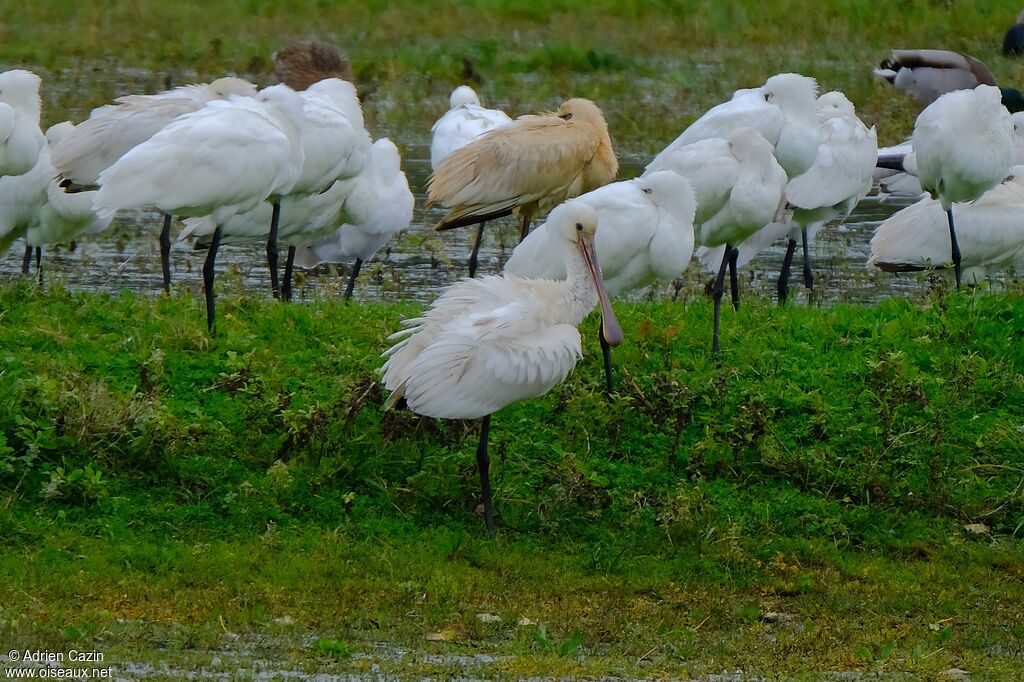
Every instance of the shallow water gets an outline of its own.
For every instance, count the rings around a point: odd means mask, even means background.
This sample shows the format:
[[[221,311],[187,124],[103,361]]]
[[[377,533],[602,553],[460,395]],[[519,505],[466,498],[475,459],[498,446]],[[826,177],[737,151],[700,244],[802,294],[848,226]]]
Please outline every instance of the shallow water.
[[[475,230],[470,228],[435,234],[430,228],[444,213],[440,210],[424,211],[424,188],[430,172],[428,146],[408,144],[403,164],[417,198],[413,224],[379,252],[374,261],[364,267],[355,296],[370,301],[431,300],[439,289],[466,274],[466,262]],[[134,212],[118,217],[113,228],[105,233],[83,237],[76,244],[45,247],[43,258],[44,282],[59,282],[69,289],[116,293],[123,290],[156,295],[160,290],[161,280],[157,239],[162,219],[154,212]],[[870,236],[878,223],[906,204],[866,199],[842,226],[823,229],[811,247],[816,280],[814,301],[825,304],[844,301],[867,303],[894,295],[921,293],[928,284],[920,277],[900,277],[864,270]],[[243,246],[223,246],[218,254],[218,292],[265,292],[269,297],[269,277],[262,243]],[[498,272],[518,241],[518,230],[511,218],[489,223],[480,256],[481,273]],[[344,288],[351,263],[321,267],[309,272],[298,271],[296,294],[298,300],[338,295]],[[201,270],[206,251],[193,250],[188,243],[172,243],[172,281],[175,289],[201,291]],[[773,298],[778,270],[785,248],[781,242],[743,269],[744,287]],[[634,298],[668,295],[693,296],[711,276],[698,272],[695,261],[679,281],[634,294]],[[0,279],[10,280],[20,275],[25,245],[19,240],[0,261]],[[622,161],[622,177],[631,177],[641,172],[645,159],[626,156]],[[791,289],[798,298],[806,298],[797,267]]]

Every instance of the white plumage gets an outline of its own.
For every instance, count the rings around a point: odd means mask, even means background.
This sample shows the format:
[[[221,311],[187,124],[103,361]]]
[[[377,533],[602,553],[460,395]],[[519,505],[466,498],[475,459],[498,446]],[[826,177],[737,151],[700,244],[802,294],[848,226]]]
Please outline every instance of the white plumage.
[[[818,122],[816,114],[817,85],[814,79],[797,74],[788,73],[771,76],[762,87],[736,91],[732,100],[712,108],[690,126],[647,166],[648,171],[670,168],[663,156],[672,154],[680,148],[705,139],[726,138],[735,130],[742,127],[753,128],[773,146],[779,163],[792,178],[810,168],[816,151]]]
[[[955,204],[957,236],[962,255],[963,276],[969,280],[988,275],[1020,258],[1024,253],[1024,166],[1015,166],[1006,180],[987,192],[974,203]],[[948,226],[945,212],[939,200],[926,197],[891,216],[877,227],[871,241],[871,254],[866,265],[892,272],[912,271],[946,267],[950,259]]]
[[[253,96],[257,92],[254,85],[240,78],[225,77],[206,84],[193,84],[152,95],[129,95],[117,98],[112,105],[106,105],[93,110],[90,116],[52,148],[53,164],[63,177],[79,185],[95,184],[101,172],[110,166],[128,151],[153,136],[179,116],[194,112],[214,100],[225,99],[231,96]]]
[[[277,85],[264,89],[255,98],[235,97],[226,101],[213,101],[196,112],[181,116],[147,140],[130,150],[99,176],[100,189],[94,202],[100,212],[112,212],[120,209],[153,206],[164,212],[179,215],[213,215],[218,224],[236,213],[251,209],[270,195],[288,193],[299,178],[303,161],[301,130],[303,124],[302,99],[287,86]]]
[[[912,141],[922,188],[940,201],[947,214],[950,232],[951,254],[958,288],[961,280],[960,254],[956,238],[952,203],[974,201],[1006,177],[1014,160],[1016,144],[1013,122],[1009,113],[1002,104],[1000,90],[993,86],[981,85],[972,90],[959,90],[942,95],[920,114],[915,125]]]
[[[598,219],[593,209],[581,201],[571,201],[553,209],[548,220],[562,237],[558,248],[565,261],[568,280],[529,280],[510,274],[462,280],[448,287],[423,316],[403,322],[404,329],[390,337],[399,340],[384,354],[388,358],[382,369],[384,387],[393,392],[392,401],[403,395],[412,411],[431,417],[464,419],[484,417],[513,402],[542,395],[567,376],[581,356],[581,339],[576,327],[601,298],[606,338],[615,346],[622,335],[603,294],[592,242]]]
[[[456,88],[450,95],[450,108],[431,128],[432,137],[431,146],[431,166],[434,170],[443,158],[492,129],[511,123],[512,119],[502,111],[483,107],[475,91],[468,86],[463,85]]]
[[[303,165],[299,179],[289,191],[293,193],[316,193],[329,188],[334,181],[352,178],[361,172],[369,157],[371,141],[363,126],[360,104],[353,84],[337,78],[330,78],[318,81],[302,92],[304,121],[302,131]]]
[[[41,104],[39,90],[41,80],[37,75],[29,71],[17,69],[0,73],[0,175],[21,175],[32,170],[45,143],[40,127]]]
[[[595,240],[596,252],[609,295],[614,296],[662,280],[678,277],[686,267],[691,257],[694,243],[693,223],[696,205],[693,189],[685,178],[672,171],[657,171],[636,179],[609,184],[578,197],[575,201],[586,202],[597,212],[599,228]],[[557,224],[548,221],[519,244],[506,264],[505,271],[520,277],[562,279],[566,278],[565,261],[556,246],[561,237]]]

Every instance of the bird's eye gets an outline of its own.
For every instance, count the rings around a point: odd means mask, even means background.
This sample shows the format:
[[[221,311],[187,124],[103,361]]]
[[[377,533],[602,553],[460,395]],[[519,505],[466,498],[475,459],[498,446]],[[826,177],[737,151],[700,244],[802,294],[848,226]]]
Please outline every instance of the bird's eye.
[[[651,194],[652,190],[652,189],[648,187],[649,188],[642,188],[643,193],[648,195]]]
[[[558,117],[564,120],[569,120],[573,117],[572,113],[566,113],[561,115]]]
[[[576,223],[576,227],[577,231],[581,231],[583,230],[583,226],[582,223]]]
[[[764,98],[766,102],[770,102],[771,100],[771,94],[769,93],[765,93],[764,96]]]

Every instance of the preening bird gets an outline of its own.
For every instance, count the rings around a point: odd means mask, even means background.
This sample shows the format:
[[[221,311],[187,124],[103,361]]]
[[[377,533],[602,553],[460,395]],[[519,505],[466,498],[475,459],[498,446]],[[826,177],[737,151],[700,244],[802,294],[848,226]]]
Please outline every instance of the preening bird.
[[[972,203],[955,203],[957,240],[961,251],[961,263],[964,278],[970,281],[989,275],[1019,259],[1024,253],[1024,224],[1020,221],[1024,211],[1024,165],[1012,167],[1010,176]],[[871,253],[866,265],[888,272],[906,272],[944,268],[949,261],[949,239],[947,218],[942,203],[926,196],[916,203],[897,212],[877,227],[871,240]]]
[[[633,180],[614,182],[582,195],[571,201],[584,202],[597,212],[598,228],[595,239],[596,254],[609,295],[613,297],[648,285],[657,280],[670,280],[679,276],[687,266],[692,254],[694,242],[693,224],[697,201],[689,181],[672,171],[658,171]],[[559,223],[550,220],[535,230],[517,246],[505,267],[505,272],[526,278],[566,279],[566,263],[558,244],[563,240]],[[605,364],[607,390],[612,391],[610,350],[605,338],[600,338]]]
[[[565,101],[555,113],[522,116],[510,124],[487,133],[444,158],[428,182],[428,207],[438,204],[451,209],[434,229],[445,230],[478,223],[511,214],[521,222],[521,240],[527,236],[531,219],[563,201],[611,182],[617,173],[618,164],[601,110],[590,100],[577,98]]]
[[[512,119],[501,110],[484,108],[474,90],[468,86],[463,85],[456,88],[450,95],[450,109],[432,126],[431,159],[431,167],[435,171],[442,160],[458,149],[473,141],[488,131],[511,123]],[[480,221],[469,261],[469,277],[475,276],[485,223]]]
[[[355,80],[349,60],[336,46],[318,39],[313,39],[296,42],[274,53],[272,59],[275,75],[279,81],[298,91],[304,90],[320,80],[328,78],[337,78],[350,82]]]
[[[813,162],[817,147],[818,132],[817,103],[817,85],[815,79],[797,74],[788,73],[772,76],[760,88],[738,90],[731,100],[712,108],[691,125],[647,165],[647,173],[672,167],[665,157],[673,155],[678,149],[702,140],[716,138],[725,139],[734,131],[742,127],[754,129],[772,145],[778,162],[792,178],[804,172]]]
[[[556,247],[563,257],[568,275],[566,280],[526,279],[510,274],[462,280],[448,287],[421,317],[404,321],[404,329],[389,337],[398,341],[384,354],[388,358],[382,367],[384,387],[393,392],[385,405],[392,406],[403,397],[411,410],[428,417],[457,419],[483,418],[477,454],[487,531],[493,533],[494,524],[487,450],[490,415],[508,404],[545,394],[571,372],[583,352],[577,326],[599,301],[601,306],[603,335],[610,345],[619,345],[623,336],[605,292],[593,243],[599,216],[584,202],[570,201],[554,209],[547,220],[562,238]]]
[[[715,314],[712,353],[717,356],[719,341],[720,304],[724,291],[725,270],[729,267],[733,306],[738,309],[739,304],[735,246],[774,220],[783,204],[784,192],[788,179],[785,171],[775,158],[773,146],[753,128],[741,127],[730,132],[727,139],[711,138],[663,152],[647,168],[645,175],[664,169],[673,170],[687,178],[695,191],[697,206],[694,222],[696,242],[707,247],[723,246],[719,269],[713,292]]]
[[[225,223],[232,215],[250,210],[270,196],[287,194],[301,175],[303,160],[301,130],[303,123],[303,99],[284,84],[261,90],[255,98],[234,98],[229,101],[215,101],[191,114],[183,115],[149,139],[131,150],[99,175],[100,188],[94,203],[101,216],[123,209],[153,206],[165,213],[186,216],[212,215],[216,225],[203,269],[209,330],[214,331],[214,265]]]
[[[0,176],[21,175],[32,170],[45,143],[40,127],[41,102],[39,92],[41,78],[28,70],[15,69],[0,73]]]
[[[338,262],[349,259],[355,259],[344,296],[346,301],[351,298],[356,280],[363,264],[371,260],[375,253],[399,231],[406,228],[412,220],[415,200],[406,176],[401,169],[401,158],[397,146],[387,138],[382,138],[373,143],[370,163],[357,178],[346,181],[345,198],[339,209],[332,215],[327,224],[334,230],[333,234],[299,250],[295,260],[300,266],[310,268],[322,262]]]
[[[103,106],[93,110],[89,118],[76,126],[51,147],[52,162],[59,175],[68,185],[86,188],[96,185],[100,174],[133,148],[149,139],[181,115],[197,111],[211,101],[227,99],[233,96],[252,96],[256,94],[256,86],[240,78],[225,77],[206,84],[187,85],[154,95],[127,95],[115,99],[113,104]],[[172,215],[165,212],[160,237],[160,248],[164,290],[170,292],[170,230]]]
[[[947,214],[951,251],[957,287],[961,285],[961,251],[958,244],[952,204],[973,201],[1005,179],[1015,161],[1015,146],[1014,125],[1010,114],[1001,103],[999,88],[980,84],[976,89],[954,91],[941,96],[920,114],[915,125],[912,142],[922,188],[940,201]]]

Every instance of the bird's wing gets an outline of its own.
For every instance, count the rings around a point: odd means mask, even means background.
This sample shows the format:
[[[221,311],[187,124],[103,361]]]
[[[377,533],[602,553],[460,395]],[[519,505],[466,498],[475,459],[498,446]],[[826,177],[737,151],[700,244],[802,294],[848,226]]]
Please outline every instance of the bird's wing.
[[[562,198],[575,185],[579,184],[583,170],[598,148],[600,140],[587,133],[587,129],[552,115],[521,117],[514,125],[493,130],[454,152],[442,161],[428,183],[428,203],[439,203],[452,209],[443,223],[470,216],[485,215],[548,197]]]
[[[736,158],[730,153],[728,141],[721,138],[709,138],[662,153],[645,169],[645,174],[661,170],[672,170],[686,178],[692,186],[697,202],[697,212],[694,222],[698,224],[703,222],[719,211],[728,199],[731,190],[739,174],[740,165]]]
[[[280,182],[290,158],[291,145],[286,135],[263,113],[241,108],[207,108],[179,118],[148,140],[129,151],[99,176],[100,188],[95,203],[98,210],[106,211],[152,205],[171,213],[178,209],[224,206],[264,199]]]
[[[872,175],[878,156],[875,129],[867,130],[856,118],[834,117],[823,122],[823,139],[818,148],[814,163],[807,171],[789,181],[786,190],[787,201],[794,206],[807,209],[832,206],[845,202],[851,198],[865,195],[869,189],[872,181]]]
[[[759,88],[737,91],[731,100],[718,105],[709,110],[686,129],[656,157],[648,167],[648,172],[660,162],[661,156],[698,141],[713,138],[727,138],[736,128],[749,127],[757,131],[772,144],[777,143],[785,119],[780,108],[773,104],[766,102]]]
[[[446,418],[476,418],[490,414],[510,403],[544,394],[568,375],[581,355],[581,343],[578,331],[571,324],[545,323],[537,317],[535,303],[527,299],[514,301],[491,310],[461,316],[448,325],[405,366],[395,388],[402,390],[411,410],[427,416]],[[385,365],[385,382],[399,378],[387,376],[394,355]]]

